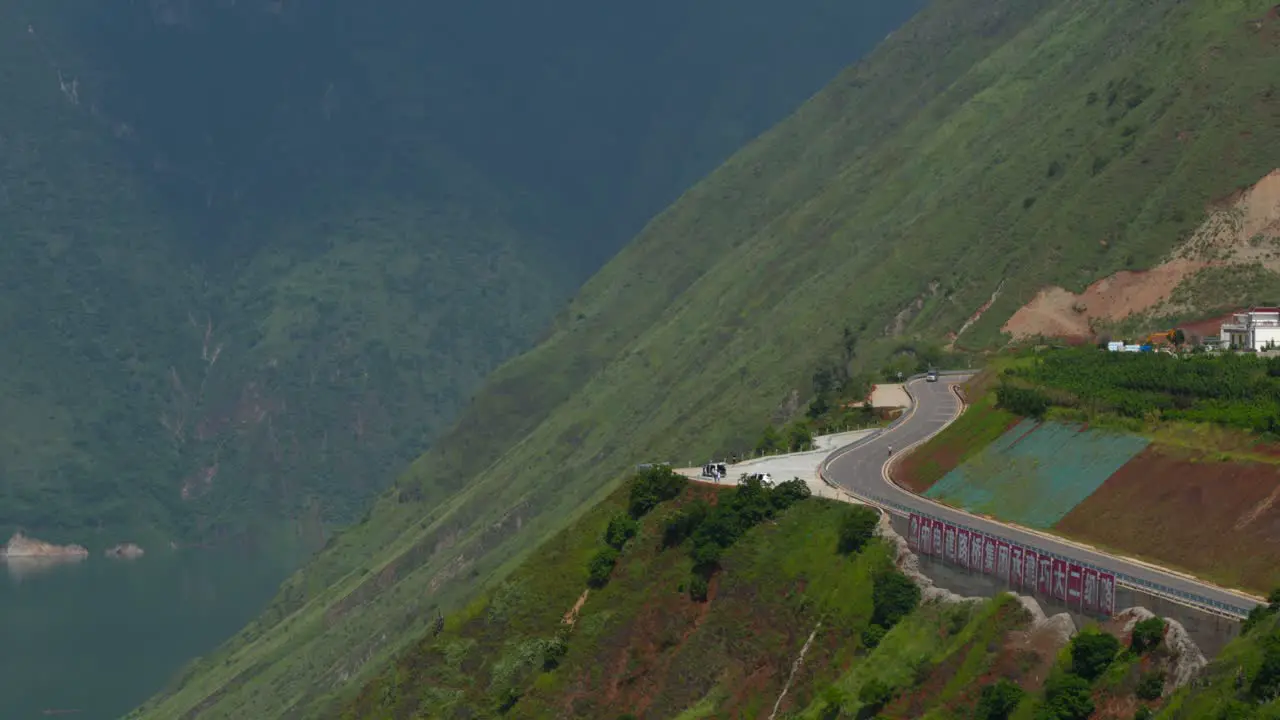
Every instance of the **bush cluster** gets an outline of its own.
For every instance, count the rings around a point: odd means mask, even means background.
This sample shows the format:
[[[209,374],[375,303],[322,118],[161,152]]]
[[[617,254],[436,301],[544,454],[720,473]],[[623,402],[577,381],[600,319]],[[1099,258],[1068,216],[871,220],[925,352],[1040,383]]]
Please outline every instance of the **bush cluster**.
[[[636,474],[631,481],[627,514],[621,513],[611,518],[604,534],[605,547],[596,552],[588,562],[587,573],[587,583],[590,588],[600,589],[607,585],[622,550],[628,541],[636,535],[639,529],[638,521],[660,503],[675,498],[687,487],[688,479],[665,466],[654,466],[646,469]]]
[[[745,481],[713,507],[700,503],[694,503],[682,511],[674,513],[666,518],[663,531],[663,546],[674,547],[690,539],[689,553],[694,565],[694,576],[689,586],[691,598],[705,601],[709,579],[718,568],[720,555],[752,527],[786,509],[795,503],[810,496],[810,491],[806,483],[798,479],[784,482],[771,489],[763,485],[758,479]]]
[[[644,516],[660,503],[677,497],[688,486],[688,479],[665,466],[655,466],[638,473],[632,480],[629,501],[629,515],[637,520]]]
[[[874,536],[880,517],[878,512],[867,506],[854,506],[847,511],[842,519],[838,536],[838,552],[846,555],[860,552]]]
[[[1130,647],[1136,654],[1143,654],[1157,647],[1163,639],[1166,625],[1164,621],[1158,617],[1152,617],[1137,623],[1132,633]]]
[[[975,720],[1007,720],[1021,702],[1025,693],[1019,685],[1006,679],[1000,679],[994,683],[983,687],[974,713]]]

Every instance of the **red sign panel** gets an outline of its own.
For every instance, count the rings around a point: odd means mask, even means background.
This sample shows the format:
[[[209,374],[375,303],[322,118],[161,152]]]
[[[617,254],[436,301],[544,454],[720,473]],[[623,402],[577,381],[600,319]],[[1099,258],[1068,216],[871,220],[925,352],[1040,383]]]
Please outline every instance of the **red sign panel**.
[[[1116,584],[1114,574],[1102,572],[1099,575],[1099,595],[1098,612],[1103,615],[1110,617],[1114,615],[1115,611],[1115,600]]]
[[[930,518],[922,518],[920,526],[920,546],[919,553],[923,555],[928,555],[932,554],[933,522]]]
[[[1026,548],[1024,552],[1024,578],[1023,582],[1025,590],[1034,593],[1038,590],[1038,551],[1033,548]]]
[[[984,551],[986,539],[982,534],[975,532],[972,535],[970,559],[970,570],[981,572],[983,563]]]
[[[1047,597],[1052,596],[1052,574],[1053,562],[1052,558],[1041,556],[1038,561],[1039,568],[1038,568],[1037,591],[1041,594]]]
[[[996,568],[997,542],[995,538],[987,537],[986,542],[982,565],[984,574],[993,575],[996,573]]]
[[[1070,607],[1083,609],[1083,567],[1075,563],[1069,563],[1067,570],[1067,579],[1066,584],[1067,602]]]
[[[1054,559],[1052,567],[1052,589],[1051,596],[1063,601],[1067,601],[1067,579],[1068,565],[1066,561],[1061,559]]]
[[[955,561],[957,565],[967,569],[970,565],[970,560],[971,534],[969,530],[961,528],[957,530],[957,547]]]
[[[944,527],[943,537],[944,547],[944,561],[955,563],[956,560],[957,546],[957,528],[947,523]]]
[[[917,515],[913,513],[909,515],[909,525],[907,539],[910,548],[914,551],[919,549],[920,533],[920,524],[921,518]]]
[[[1084,568],[1083,573],[1082,608],[1084,612],[1091,613],[1097,611],[1099,598],[1099,574],[1097,570],[1090,568]]]
[[[943,535],[944,527],[942,521],[935,521],[932,525],[931,554],[941,557],[944,552]]]
[[[996,570],[996,574],[1003,582],[1008,582],[1011,574],[1011,547],[1008,542],[1001,540],[997,542]]]
[[[1024,550],[1021,546],[1015,545],[1010,546],[1010,574],[1009,583],[1016,589],[1021,589],[1023,585],[1023,580],[1025,569]]]

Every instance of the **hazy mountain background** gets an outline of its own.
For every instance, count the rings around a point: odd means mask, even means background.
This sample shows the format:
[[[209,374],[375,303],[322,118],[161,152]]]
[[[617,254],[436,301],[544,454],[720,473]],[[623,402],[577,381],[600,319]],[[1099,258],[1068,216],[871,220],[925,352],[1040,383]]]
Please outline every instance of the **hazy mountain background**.
[[[529,345],[576,288],[657,212],[741,145],[778,120],[920,7],[921,2],[660,2],[617,6],[575,0],[543,6],[504,0],[469,3],[220,0],[0,0],[0,384],[0,530],[23,529],[50,539],[107,543],[131,536],[199,540],[280,517],[343,522],[447,427],[490,369]]]

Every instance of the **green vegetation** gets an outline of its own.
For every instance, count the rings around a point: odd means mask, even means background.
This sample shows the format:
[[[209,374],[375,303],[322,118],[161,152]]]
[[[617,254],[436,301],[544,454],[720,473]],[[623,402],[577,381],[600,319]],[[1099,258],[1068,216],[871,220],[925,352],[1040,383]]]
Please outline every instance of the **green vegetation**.
[[[873,538],[880,519],[877,511],[869,507],[863,506],[855,506],[847,512],[841,522],[840,529],[838,551],[844,554],[859,553]]]
[[[720,568],[720,559],[725,551],[732,547],[746,532],[759,523],[772,518],[795,503],[810,496],[810,491],[806,483],[798,479],[781,483],[773,488],[764,487],[758,478],[751,478],[739,485],[708,512],[684,515],[684,523],[690,524],[697,520],[696,526],[688,527],[686,534],[692,536],[689,551],[695,576],[691,581],[691,596],[696,600],[705,600],[710,579]],[[664,531],[664,539],[669,534]]]
[[[890,360],[903,337],[935,340],[957,331],[987,302],[991,306],[956,339],[962,349],[1002,343],[1001,325],[1047,283],[1075,290],[1118,269],[1150,267],[1197,227],[1210,203],[1262,178],[1278,165],[1273,23],[1250,24],[1268,13],[1269,3],[1239,0],[1210,3],[1026,0],[940,0],[886,40],[880,48],[679,198],[584,286],[535,348],[497,369],[454,425],[375,502],[369,522],[336,536],[312,564],[289,580],[255,624],[193,666],[139,715],[169,719],[201,706],[212,715],[315,716],[383,669],[396,651],[424,635],[433,605],[457,612],[481,588],[505,579],[547,537],[584,513],[642,461],[696,462],[720,448],[750,448],[766,419],[803,392],[815,369],[841,354],[841,327],[866,324],[850,374],[870,373]],[[933,657],[939,641],[921,609],[886,634],[873,653],[897,687],[910,687],[914,672],[891,653]],[[592,534],[592,547],[571,565],[576,585],[608,522],[606,516]],[[828,554],[838,545],[836,520],[828,538],[810,540]],[[627,554],[601,594],[619,591]],[[674,595],[690,571],[686,565],[666,585]],[[845,697],[855,707],[861,681],[850,679]],[[713,609],[724,588],[719,575],[708,591]]]
[[[1016,684],[1006,679],[999,679],[992,685],[983,686],[974,715],[974,720],[1007,720],[1022,701],[1026,694],[1024,690]]]
[[[1214,720],[1272,719],[1280,716],[1280,627],[1274,610],[1257,613],[1242,629],[1242,634],[1225,648],[1200,675],[1196,682],[1175,692],[1161,711],[1153,716],[1162,720],[1198,720],[1205,717]],[[1272,597],[1280,597],[1280,591],[1274,591]]]
[[[1113,636],[1107,633],[1086,631],[1076,635],[1071,644],[1071,672],[1087,681],[1096,680],[1110,666],[1120,649],[1120,642]]]
[[[1067,408],[1088,418],[1111,414],[1134,420],[1152,422],[1161,419],[1214,424],[1272,435],[1280,434],[1280,358],[1262,358],[1247,354],[1224,353],[1219,355],[1195,354],[1176,356],[1160,353],[1112,353],[1090,348],[1048,351],[1036,355],[1033,362],[1005,369],[997,395],[1000,407],[1020,415],[1042,417],[1050,407]]]
[[[1085,720],[1119,644],[1113,637],[1086,631],[1070,644],[1042,694],[1035,679],[1054,659],[1031,649],[1013,650],[1014,631],[1025,630],[1029,615],[1009,596],[973,605],[919,605],[919,590],[891,565],[889,549],[879,538],[867,539],[858,552],[839,552],[838,544],[850,519],[870,511],[822,500],[796,497],[783,509],[771,511],[764,488],[727,489],[691,485],[639,520],[637,534],[624,545],[610,584],[587,592],[574,566],[599,549],[600,538],[617,525],[641,477],[611,495],[541,547],[496,587],[445,621],[442,631],[424,636],[368,684],[339,714],[347,720],[395,717],[572,717],[608,720],[631,716],[692,718],[761,716],[778,704],[779,717],[833,720],[837,718],[968,718],[1006,720],[1032,711],[1038,719]],[[773,519],[750,527],[720,553],[721,568],[704,597],[686,595],[677,583],[697,562],[663,540],[671,519],[700,506],[734,508],[733,516],[749,516],[752,506]],[[1160,673],[1147,673],[1136,690],[1144,693],[1164,683]],[[1067,671],[1078,664],[1096,683]]]
[[[1158,617],[1151,617],[1136,624],[1132,632],[1130,646],[1133,653],[1142,654],[1149,652],[1158,646],[1163,640],[1166,627],[1164,620]]]

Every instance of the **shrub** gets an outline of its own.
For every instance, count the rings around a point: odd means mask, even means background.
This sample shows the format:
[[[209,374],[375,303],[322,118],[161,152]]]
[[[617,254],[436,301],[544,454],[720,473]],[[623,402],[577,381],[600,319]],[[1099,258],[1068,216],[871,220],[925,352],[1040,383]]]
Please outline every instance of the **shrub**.
[[[676,473],[667,466],[655,466],[638,473],[633,480],[630,493],[629,512],[632,518],[640,519],[660,503],[677,497],[687,486],[688,479]]]
[[[1250,686],[1250,693],[1258,702],[1267,702],[1280,696],[1280,638],[1274,636],[1266,638],[1263,661]]]
[[[795,503],[810,497],[812,493],[807,483],[798,478],[782,482],[769,492],[770,503],[775,511],[780,512],[787,509]]]
[[[710,506],[704,500],[697,500],[690,504],[684,509],[673,513],[665,519],[663,533],[663,545],[668,548],[677,546],[694,533],[706,518],[710,510]]]
[[[869,649],[873,649],[878,646],[887,632],[883,626],[872,624],[862,631],[861,638],[864,646]]]
[[[875,576],[873,587],[873,612],[872,623],[889,629],[902,618],[911,613],[919,603],[921,596],[921,591],[908,577],[894,569]]]
[[[858,700],[862,703],[872,712],[877,712],[894,698],[894,688],[883,681],[878,679],[871,679],[862,685],[858,694]]]
[[[703,602],[707,600],[709,592],[709,584],[707,579],[701,574],[695,574],[691,580],[689,590],[691,599],[697,602]]]
[[[1120,647],[1119,641],[1112,635],[1096,631],[1089,631],[1078,634],[1072,641],[1070,650],[1071,658],[1071,672],[1088,681],[1096,680],[1113,661]]]
[[[627,514],[618,514],[611,519],[606,529],[605,538],[606,544],[617,550],[621,550],[628,540],[635,536],[638,531],[638,522]]]
[[[557,668],[567,653],[568,649],[568,638],[563,631],[557,633],[554,637],[545,644],[543,651],[543,670],[549,672]]]
[[[838,540],[838,552],[845,554],[860,552],[874,536],[879,520],[878,512],[867,506],[854,506],[845,512],[840,525]]]
[[[1049,397],[1039,390],[1002,383],[996,390],[997,402],[1000,407],[1018,415],[1040,419],[1044,417],[1051,405]]]
[[[1134,714],[1134,720],[1149,720],[1154,717],[1154,712],[1149,708],[1141,705]]]
[[[618,551],[610,547],[606,547],[595,554],[588,563],[588,585],[595,589],[603,588],[608,582],[618,558]]]
[[[1154,649],[1162,641],[1165,630],[1165,622],[1157,617],[1153,617],[1136,624],[1132,634],[1130,646],[1135,653],[1142,654]]]
[[[787,449],[791,452],[799,452],[812,449],[813,445],[813,434],[812,430],[806,422],[795,422],[786,429],[786,435]]]
[[[1045,701],[1040,710],[1036,720],[1087,720],[1095,710],[1088,681],[1076,675],[1070,674],[1060,674],[1051,677],[1046,684]]]
[[[1142,700],[1151,701],[1159,699],[1163,693],[1165,681],[1164,674],[1158,670],[1142,674],[1136,689],[1135,693],[1138,698]]]
[[[983,687],[974,714],[975,720],[1007,720],[1022,700],[1025,694],[1021,687],[1009,680],[1001,679],[995,683]]]

